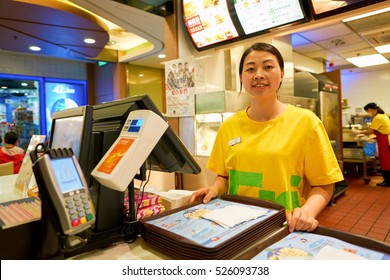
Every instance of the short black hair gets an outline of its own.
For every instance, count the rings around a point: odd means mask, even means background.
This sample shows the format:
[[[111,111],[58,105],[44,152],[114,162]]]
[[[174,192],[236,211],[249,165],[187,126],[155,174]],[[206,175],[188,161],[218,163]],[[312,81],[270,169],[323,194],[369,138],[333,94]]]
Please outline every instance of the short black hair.
[[[5,144],[10,144],[15,145],[18,140],[18,136],[16,132],[12,131],[10,131],[5,134],[4,139]]]

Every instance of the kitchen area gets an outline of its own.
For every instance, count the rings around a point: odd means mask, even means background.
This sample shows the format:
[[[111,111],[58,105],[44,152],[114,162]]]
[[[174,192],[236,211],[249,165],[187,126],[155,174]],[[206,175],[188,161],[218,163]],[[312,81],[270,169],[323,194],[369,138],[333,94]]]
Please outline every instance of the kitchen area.
[[[353,130],[364,130],[371,124],[372,116],[364,112],[359,112],[355,114],[342,113],[343,117],[343,152],[344,172],[348,172],[355,175],[363,174],[363,180],[366,185],[370,182],[370,175],[378,175],[379,173],[380,165],[377,156],[377,150],[375,138],[373,136],[361,135],[359,138]],[[342,109],[344,110],[349,108],[348,103],[348,99],[342,99]]]

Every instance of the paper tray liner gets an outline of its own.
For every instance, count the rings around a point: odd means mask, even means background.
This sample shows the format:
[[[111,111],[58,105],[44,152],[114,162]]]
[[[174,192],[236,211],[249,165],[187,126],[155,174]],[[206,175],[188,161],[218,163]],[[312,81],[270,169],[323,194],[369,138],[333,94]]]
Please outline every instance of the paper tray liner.
[[[365,236],[354,234],[347,232],[320,226],[315,230],[310,233],[331,237],[336,238],[345,242],[368,249],[383,253],[390,254],[390,245],[381,241],[376,240]],[[290,234],[287,227],[284,227],[270,236],[265,240],[261,243],[257,244],[241,254],[237,255],[237,259],[252,259],[261,252],[275,243],[279,241],[285,237]]]
[[[240,233],[228,239],[223,243],[212,248],[206,247],[180,235],[173,233],[150,224],[148,222],[174,213],[179,212],[200,204],[200,202],[192,204],[175,209],[141,220],[141,235],[146,242],[157,249],[162,251],[166,254],[178,259],[226,259],[236,255],[244,249],[282,226],[285,221],[285,211],[284,207],[273,202],[254,198],[232,195],[225,195],[218,197],[221,199],[238,203],[257,206],[270,209],[277,210],[275,214],[244,230]]]

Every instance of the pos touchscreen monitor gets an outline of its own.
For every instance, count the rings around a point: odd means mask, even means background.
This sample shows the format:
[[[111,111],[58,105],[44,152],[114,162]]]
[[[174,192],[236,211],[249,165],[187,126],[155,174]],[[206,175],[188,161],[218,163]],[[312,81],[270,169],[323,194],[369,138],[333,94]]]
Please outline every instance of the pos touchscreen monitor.
[[[89,159],[89,148],[91,140],[92,118],[93,107],[88,105],[74,108],[66,109],[59,111],[53,113],[52,122],[48,142],[48,148],[52,149],[65,148],[71,148],[76,157],[85,176],[89,177],[87,173],[87,167]]]
[[[90,175],[95,167],[118,138],[130,112],[136,110],[148,110],[152,111],[164,119],[164,117],[148,95],[145,94],[99,104],[93,106],[93,114],[92,133],[89,148],[89,159],[86,174]],[[148,170],[183,173],[196,174],[200,173],[201,169],[198,164],[177,135],[169,125],[166,130],[151,152],[144,165]],[[124,198],[124,192],[113,190],[101,184],[91,176],[89,178],[92,195],[94,199],[97,216],[94,229],[97,232],[105,232],[122,227],[123,220]]]
[[[90,147],[95,146],[94,153],[92,162],[95,167],[120,134],[122,128],[130,112],[136,110],[148,110],[152,111],[164,119],[164,117],[148,95],[144,94],[130,97],[97,105],[94,106],[93,113],[93,119],[92,132],[95,134],[102,134],[101,143],[93,143]],[[169,125],[167,129],[151,153],[150,158],[146,163],[148,169],[165,172],[175,172],[182,173],[197,174],[201,171],[200,167],[177,135]],[[95,152],[99,149],[102,153]]]

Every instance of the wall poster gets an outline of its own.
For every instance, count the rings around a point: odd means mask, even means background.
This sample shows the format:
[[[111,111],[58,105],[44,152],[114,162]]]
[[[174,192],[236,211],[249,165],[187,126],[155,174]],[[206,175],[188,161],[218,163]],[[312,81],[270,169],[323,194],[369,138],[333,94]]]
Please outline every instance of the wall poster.
[[[179,59],[170,61],[165,64],[166,99],[167,115],[169,117],[175,117],[194,116],[195,114],[195,66],[195,62],[194,58],[186,58],[184,59]]]

